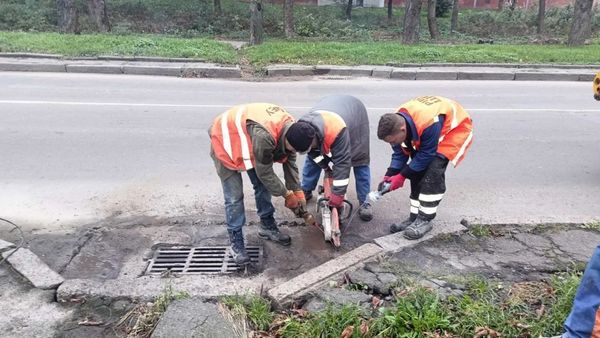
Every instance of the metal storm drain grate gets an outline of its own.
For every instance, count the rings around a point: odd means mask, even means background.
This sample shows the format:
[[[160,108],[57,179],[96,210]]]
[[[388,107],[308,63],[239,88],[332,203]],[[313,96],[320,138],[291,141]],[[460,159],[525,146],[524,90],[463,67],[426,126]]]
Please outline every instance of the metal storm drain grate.
[[[235,263],[232,257],[228,246],[220,246],[216,247],[161,247],[157,248],[145,274],[163,274],[167,273],[186,274],[219,274],[236,272],[239,268]],[[253,264],[261,267],[263,256],[262,247],[258,246],[249,246],[245,248]]]

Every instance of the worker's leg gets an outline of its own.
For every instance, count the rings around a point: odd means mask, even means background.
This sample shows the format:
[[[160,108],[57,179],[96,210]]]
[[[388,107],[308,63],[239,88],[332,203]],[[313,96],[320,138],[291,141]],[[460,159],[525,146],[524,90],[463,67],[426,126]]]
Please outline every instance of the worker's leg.
[[[257,212],[261,220],[261,225],[258,233],[260,238],[271,240],[283,245],[290,245],[290,237],[287,235],[280,232],[277,226],[274,216],[275,209],[271,200],[272,197],[270,193],[258,177],[254,169],[248,171],[248,175],[253,185],[257,209]]]
[[[572,309],[564,324],[565,333],[562,338],[579,338],[590,337],[595,338],[600,337],[600,248],[599,245],[592,255],[583,274],[580,284],[577,289]]]
[[[403,231],[411,225],[417,218],[420,204],[418,198],[420,192],[421,186],[421,182],[423,178],[424,173],[421,173],[410,179],[410,184],[411,190],[409,198],[409,217],[406,219],[398,223],[393,223],[390,227],[390,231],[393,233]]]
[[[231,245],[231,249],[233,253],[233,257],[237,264],[246,264],[251,261],[246,252],[245,248],[243,232],[242,228],[246,221],[243,198],[243,186],[241,174],[238,172],[232,172],[226,179],[222,180],[222,185],[225,203],[226,223]]]
[[[441,201],[446,190],[445,183],[445,173],[448,163],[447,159],[436,156],[431,162],[419,184],[419,190],[418,201],[419,203],[417,219],[404,231],[404,236],[409,239],[417,239],[422,237],[433,228],[431,221],[436,217],[437,209]],[[417,197],[411,193],[411,200]]]
[[[370,173],[370,169],[368,165],[364,165],[362,166],[357,166],[353,167],[354,174],[356,187],[357,196],[359,204],[359,217],[364,221],[370,221],[373,217],[372,208],[370,204],[366,199],[370,189],[371,178]]]
[[[314,191],[317,186],[322,170],[320,166],[307,156],[305,160],[302,174],[301,187],[304,192],[307,201],[312,198],[312,191]]]

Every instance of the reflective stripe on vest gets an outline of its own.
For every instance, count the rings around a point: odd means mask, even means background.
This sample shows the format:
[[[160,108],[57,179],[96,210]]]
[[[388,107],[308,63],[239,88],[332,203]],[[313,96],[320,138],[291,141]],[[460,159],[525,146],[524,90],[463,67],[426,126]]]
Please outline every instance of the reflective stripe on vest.
[[[319,110],[314,112],[320,114],[323,120],[323,138],[324,136],[323,145],[323,154],[330,154],[332,146],[340,132],[346,127],[345,121],[337,114],[333,112],[323,110]]]
[[[282,131],[286,124],[293,122],[293,117],[282,108],[275,105],[263,103],[253,103],[251,104],[236,106],[230,109],[216,118],[211,129],[211,142],[216,158],[220,160],[224,166],[232,170],[249,170],[254,168],[254,156],[252,147],[251,138],[247,131],[247,121],[250,120],[255,122],[267,130],[274,139],[276,146],[280,138]]]
[[[472,121],[469,115],[459,104],[452,100],[443,97],[435,96],[422,96],[407,102],[396,110],[410,116],[414,122],[417,133],[417,137],[413,136],[412,145],[417,151],[420,148],[421,136],[424,130],[434,123],[439,121],[439,115],[444,115],[445,117],[438,143],[438,152],[444,155],[455,167],[461,162],[472,141]]]

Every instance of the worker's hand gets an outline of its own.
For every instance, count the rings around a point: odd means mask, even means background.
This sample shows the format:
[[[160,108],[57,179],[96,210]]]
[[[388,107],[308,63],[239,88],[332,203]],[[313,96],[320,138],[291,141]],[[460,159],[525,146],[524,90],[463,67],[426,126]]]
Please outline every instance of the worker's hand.
[[[306,209],[306,204],[307,204],[304,192],[301,190],[296,190],[295,192],[294,190],[294,194],[298,200],[301,206],[305,209]]]
[[[343,195],[339,195],[332,193],[329,198],[328,206],[333,207],[339,208],[342,207],[344,199],[344,197]]]
[[[401,174],[396,174],[398,175],[390,176],[385,176],[384,178],[384,182],[388,182],[391,184],[390,189],[390,191],[393,191],[399,188],[403,187],[406,178]]]
[[[285,199],[285,206],[293,211],[294,211],[299,208],[300,204],[300,203],[294,192],[290,191],[288,191],[284,197]]]

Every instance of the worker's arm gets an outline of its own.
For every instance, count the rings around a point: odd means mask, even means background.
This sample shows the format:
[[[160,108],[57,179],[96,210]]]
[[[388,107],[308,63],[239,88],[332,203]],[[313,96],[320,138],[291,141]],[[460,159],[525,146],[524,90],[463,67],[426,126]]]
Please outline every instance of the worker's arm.
[[[307,154],[308,158],[318,165],[320,167],[325,170],[330,168],[330,158],[322,155],[319,149],[313,149]]]
[[[435,156],[436,156],[439,143],[439,139],[444,120],[444,116],[440,114],[439,120],[424,130],[421,136],[421,141],[419,149],[408,165],[404,166],[401,171],[402,175],[407,178],[411,178],[420,172],[425,171]]]
[[[273,196],[285,196],[288,190],[281,180],[275,173],[273,167],[274,162],[273,155],[276,146],[275,142],[269,132],[259,126],[253,125],[248,125],[248,131],[251,137],[255,162],[255,171],[259,179]]]
[[[387,170],[385,175],[390,177],[399,174],[406,165],[409,157],[402,150],[400,145],[392,145],[393,152],[391,161],[390,165]]]
[[[333,172],[333,193],[341,196],[345,194],[348,186],[351,167],[351,150],[349,133],[346,128],[343,128],[338,135],[331,147],[331,159],[333,166],[332,170]]]
[[[283,164],[283,169],[286,189],[294,191],[300,190],[299,171],[296,163],[297,155],[294,153],[288,155],[287,160]]]

